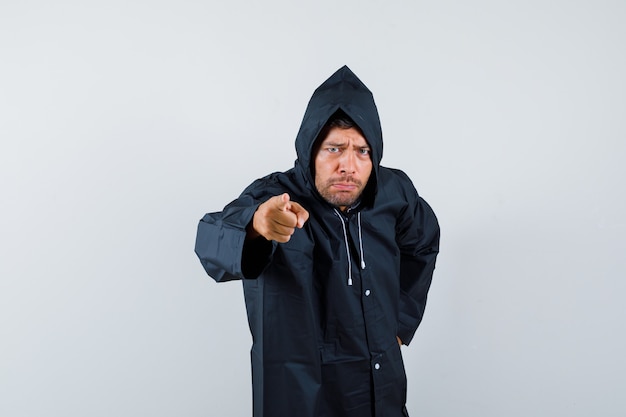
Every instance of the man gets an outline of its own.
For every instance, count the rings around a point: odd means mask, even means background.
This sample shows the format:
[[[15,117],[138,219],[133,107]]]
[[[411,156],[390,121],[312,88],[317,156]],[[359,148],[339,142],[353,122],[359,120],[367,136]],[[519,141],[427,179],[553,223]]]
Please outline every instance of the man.
[[[196,252],[208,274],[218,282],[242,279],[249,324],[253,340],[251,349],[254,417],[406,417],[406,378],[399,344],[409,345],[422,317],[439,247],[439,227],[433,211],[418,195],[408,177],[401,171],[380,166],[383,146],[379,117],[371,92],[345,65],[321,85],[312,95],[296,140],[297,160],[293,169],[257,180],[221,212],[208,214],[199,222]]]

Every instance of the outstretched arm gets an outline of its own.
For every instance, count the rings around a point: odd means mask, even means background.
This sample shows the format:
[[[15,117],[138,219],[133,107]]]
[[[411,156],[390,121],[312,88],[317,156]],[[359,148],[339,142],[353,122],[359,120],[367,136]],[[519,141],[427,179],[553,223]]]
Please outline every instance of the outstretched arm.
[[[308,219],[308,212],[298,203],[291,201],[289,195],[285,193],[269,197],[266,195],[277,188],[260,181],[251,186],[238,198],[225,207],[222,212],[208,213],[199,222],[196,240],[195,251],[207,273],[218,282],[246,278],[256,278],[269,263],[275,246],[277,242],[283,243],[288,241],[296,228],[301,228]]]

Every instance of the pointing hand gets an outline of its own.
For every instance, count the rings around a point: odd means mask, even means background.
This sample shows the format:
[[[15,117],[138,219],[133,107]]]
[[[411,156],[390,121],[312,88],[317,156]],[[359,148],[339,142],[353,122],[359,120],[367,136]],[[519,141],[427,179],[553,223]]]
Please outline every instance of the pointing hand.
[[[309,217],[309,212],[299,204],[290,200],[289,194],[285,193],[278,196],[274,196],[259,206],[248,229],[248,238],[253,238],[261,236],[268,240],[274,240],[281,243],[284,243],[289,241],[296,228],[302,228]]]

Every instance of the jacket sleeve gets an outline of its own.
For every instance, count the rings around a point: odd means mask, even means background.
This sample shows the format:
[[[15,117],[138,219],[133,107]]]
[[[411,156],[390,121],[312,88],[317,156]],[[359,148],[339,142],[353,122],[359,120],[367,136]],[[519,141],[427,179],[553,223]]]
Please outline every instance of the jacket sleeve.
[[[237,199],[226,206],[222,212],[207,213],[200,221],[198,225],[195,247],[195,252],[207,273],[218,282],[247,278],[252,279],[257,277],[269,263],[275,246],[274,242],[268,241],[262,237],[246,241],[246,229],[259,205],[270,197],[270,195],[259,195],[253,191],[261,189],[253,184]]]
[[[404,344],[409,345],[422,319],[426,305],[427,295],[431,283],[439,248],[440,231],[437,219],[432,209],[417,193],[407,176],[409,188],[405,188],[405,195],[408,203],[397,222],[397,241],[401,252],[400,277],[400,303],[399,312],[398,335]]]

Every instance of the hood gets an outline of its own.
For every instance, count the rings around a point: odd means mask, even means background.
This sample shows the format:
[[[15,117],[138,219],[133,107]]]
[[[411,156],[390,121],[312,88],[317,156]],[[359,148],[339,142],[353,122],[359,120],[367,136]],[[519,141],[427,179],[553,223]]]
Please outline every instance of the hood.
[[[343,66],[316,89],[309,102],[295,142],[297,156],[296,167],[306,179],[308,186],[315,190],[314,181],[311,171],[312,152],[315,140],[327,121],[337,110],[341,109],[359,126],[371,149],[371,155],[373,167],[366,193],[375,193],[379,166],[382,157],[383,147],[382,132],[378,113],[372,93],[363,83],[347,66]]]

